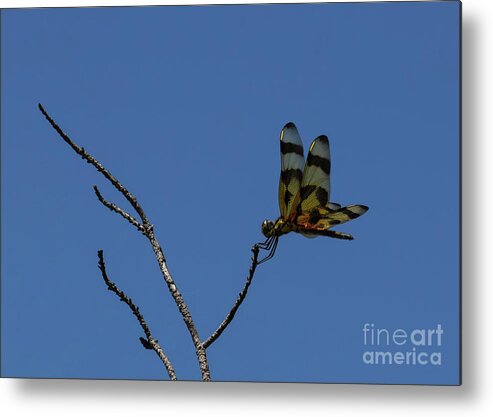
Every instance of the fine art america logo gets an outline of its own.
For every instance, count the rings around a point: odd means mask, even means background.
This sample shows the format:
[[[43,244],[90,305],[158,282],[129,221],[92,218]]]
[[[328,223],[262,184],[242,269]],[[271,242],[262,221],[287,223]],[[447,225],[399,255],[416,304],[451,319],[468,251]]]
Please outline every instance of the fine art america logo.
[[[363,362],[368,365],[419,365],[423,366],[427,365],[438,366],[442,364],[442,351],[441,353],[443,330],[441,324],[437,324],[436,328],[418,328],[410,330],[406,330],[401,328],[396,329],[378,328],[372,323],[365,323],[363,327],[363,340],[365,348],[362,358]]]

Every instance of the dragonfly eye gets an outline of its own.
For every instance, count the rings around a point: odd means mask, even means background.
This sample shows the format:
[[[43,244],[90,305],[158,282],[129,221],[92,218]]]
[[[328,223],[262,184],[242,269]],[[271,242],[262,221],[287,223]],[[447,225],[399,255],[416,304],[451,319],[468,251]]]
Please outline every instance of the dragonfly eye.
[[[272,236],[274,228],[274,224],[273,222],[268,220],[264,220],[262,224],[262,232],[265,237],[267,237],[267,238]]]

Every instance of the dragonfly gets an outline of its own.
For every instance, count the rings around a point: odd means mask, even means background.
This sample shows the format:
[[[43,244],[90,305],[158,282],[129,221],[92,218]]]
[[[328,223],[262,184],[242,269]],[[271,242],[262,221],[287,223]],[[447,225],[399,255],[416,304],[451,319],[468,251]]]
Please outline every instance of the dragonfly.
[[[364,205],[357,204],[343,207],[339,204],[330,202],[330,174],[331,168],[330,149],[328,137],[324,135],[319,136],[312,142],[305,162],[302,140],[294,123],[290,122],[283,127],[280,136],[281,170],[279,186],[279,200],[280,216],[276,221],[264,220],[261,227],[262,233],[266,238],[265,242],[259,243],[259,247],[269,253],[258,264],[264,263],[274,256],[280,236],[292,232],[300,233],[306,237],[311,238],[322,236],[346,240],[353,240],[353,236],[347,233],[331,230],[332,227],[355,219],[367,212],[369,208]]]

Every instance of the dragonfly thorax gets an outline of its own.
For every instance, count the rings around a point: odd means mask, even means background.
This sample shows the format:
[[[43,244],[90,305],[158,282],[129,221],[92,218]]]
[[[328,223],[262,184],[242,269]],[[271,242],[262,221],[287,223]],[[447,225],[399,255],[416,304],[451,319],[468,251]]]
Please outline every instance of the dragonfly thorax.
[[[274,236],[279,236],[294,230],[291,226],[291,223],[286,221],[281,217],[274,222],[269,220],[265,220],[262,224],[262,232],[264,236],[268,238]]]

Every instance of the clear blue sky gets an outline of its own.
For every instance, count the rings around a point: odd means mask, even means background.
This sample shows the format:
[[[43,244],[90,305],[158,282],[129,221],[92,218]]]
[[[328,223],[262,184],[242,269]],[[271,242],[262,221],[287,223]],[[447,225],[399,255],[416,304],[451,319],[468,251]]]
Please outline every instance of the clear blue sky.
[[[336,229],[356,236],[352,242],[323,238],[309,239],[293,234],[282,237],[275,258],[258,269],[248,296],[230,327],[207,351],[213,380],[457,384],[459,369],[459,48],[459,2],[403,3],[6,10],[2,10],[2,214],[2,376],[93,378],[165,379],[166,375],[156,355],[140,346],[141,329],[125,305],[106,289],[97,267],[97,250],[104,248],[109,276],[136,302],[173,363],[179,379],[200,379],[190,337],[164,284],[147,241],[119,217],[98,204],[91,187],[96,183],[108,199],[128,208],[120,195],[61,141],[36,108],[41,101],[63,129],[114,173],[139,199],[154,225],[171,271],[190,308],[201,336],[206,338],[223,319],[243,285],[249,265],[251,244],[261,240],[260,222],[278,217],[279,131],[287,121],[296,122],[307,150],[314,137],[326,133],[332,144],[332,202],[366,204],[371,210],[361,218]],[[442,365],[370,365],[363,363],[365,322],[379,328],[407,330],[443,328]],[[378,348],[395,352],[413,349],[408,345]]]

